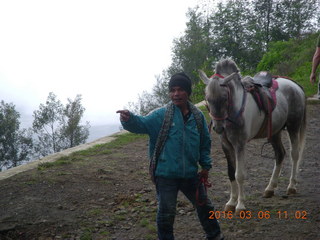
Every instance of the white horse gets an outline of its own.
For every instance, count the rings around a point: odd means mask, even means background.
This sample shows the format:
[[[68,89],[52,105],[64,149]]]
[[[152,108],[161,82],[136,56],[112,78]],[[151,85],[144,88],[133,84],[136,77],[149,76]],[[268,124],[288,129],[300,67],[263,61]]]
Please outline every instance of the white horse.
[[[272,175],[268,185],[264,192],[264,197],[272,197],[277,184],[285,154],[285,150],[281,140],[281,131],[286,128],[290,137],[292,168],[290,180],[287,190],[287,194],[292,194],[296,193],[297,174],[305,143],[306,115],[306,99],[303,89],[293,81],[285,78],[277,78],[278,89],[275,93],[276,97],[276,104],[270,119],[270,125],[272,122],[272,128],[265,127],[267,112],[260,110],[252,95],[245,90],[237,65],[232,60],[228,59],[217,63],[215,71],[216,74],[209,79],[203,71],[199,70],[200,76],[203,81],[206,85],[206,100],[208,104],[209,114],[213,121],[215,131],[220,135],[223,150],[226,156],[228,163],[228,173],[231,184],[231,189],[230,198],[225,207],[225,211],[234,211],[238,214],[245,209],[243,184],[245,175],[245,146],[248,141],[255,138],[267,137],[272,145],[275,152],[276,159]]]

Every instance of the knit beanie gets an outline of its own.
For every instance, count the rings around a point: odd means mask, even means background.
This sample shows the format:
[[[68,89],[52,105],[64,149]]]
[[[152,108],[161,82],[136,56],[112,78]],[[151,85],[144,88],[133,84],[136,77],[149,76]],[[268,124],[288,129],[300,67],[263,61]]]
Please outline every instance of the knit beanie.
[[[192,90],[192,84],[191,80],[185,73],[181,72],[181,73],[174,74],[171,78],[169,82],[169,91],[174,87],[178,86],[180,87],[187,92],[190,97]]]

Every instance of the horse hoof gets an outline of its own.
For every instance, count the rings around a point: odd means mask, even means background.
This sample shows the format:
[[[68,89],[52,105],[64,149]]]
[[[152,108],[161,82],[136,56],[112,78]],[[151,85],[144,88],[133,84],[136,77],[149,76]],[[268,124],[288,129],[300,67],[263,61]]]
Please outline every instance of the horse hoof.
[[[287,191],[287,195],[292,195],[297,193],[297,190],[294,188],[289,188]]]
[[[272,190],[268,190],[264,192],[263,197],[264,198],[270,198],[274,196],[274,191]]]
[[[227,205],[225,205],[225,212],[230,212],[228,211],[234,212],[235,210],[235,206]]]

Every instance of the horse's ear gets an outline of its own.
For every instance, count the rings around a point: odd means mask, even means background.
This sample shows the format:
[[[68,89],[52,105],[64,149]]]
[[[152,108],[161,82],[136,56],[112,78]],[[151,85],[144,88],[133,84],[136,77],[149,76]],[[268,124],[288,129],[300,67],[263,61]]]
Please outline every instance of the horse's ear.
[[[199,69],[198,71],[199,73],[200,78],[203,82],[205,85],[209,85],[208,84],[210,80],[207,76],[205,72]]]
[[[225,85],[232,80],[237,80],[241,77],[240,76],[237,72],[235,72],[225,78],[223,79],[223,83],[220,85]]]

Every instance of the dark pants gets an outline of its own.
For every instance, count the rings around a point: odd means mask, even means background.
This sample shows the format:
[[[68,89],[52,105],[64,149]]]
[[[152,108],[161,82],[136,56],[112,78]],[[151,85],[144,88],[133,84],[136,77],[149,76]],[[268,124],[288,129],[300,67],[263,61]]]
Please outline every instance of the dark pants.
[[[178,191],[180,190],[190,201],[196,208],[199,219],[204,230],[206,232],[207,238],[212,238],[216,236],[220,233],[220,229],[218,221],[215,219],[209,219],[210,211],[214,211],[214,207],[210,200],[205,196],[207,200],[205,204],[201,206],[197,204],[196,197],[196,192],[199,182],[198,177],[193,178],[189,179],[171,179],[160,177],[156,177],[156,185],[158,205],[157,220],[158,234],[159,240],[174,240],[173,229],[174,220],[176,213],[176,207]]]

